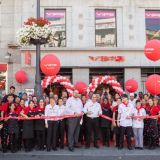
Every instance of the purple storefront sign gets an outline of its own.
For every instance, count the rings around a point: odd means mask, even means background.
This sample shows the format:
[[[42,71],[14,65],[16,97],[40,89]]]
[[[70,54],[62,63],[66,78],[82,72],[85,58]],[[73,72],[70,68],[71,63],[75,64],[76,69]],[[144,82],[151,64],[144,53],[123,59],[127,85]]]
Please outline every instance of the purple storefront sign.
[[[155,17],[155,19],[160,18],[160,11],[146,11],[145,14],[145,18],[150,18],[154,19]]]
[[[101,10],[96,10],[96,19],[104,18],[102,19],[106,18],[106,19],[110,18],[114,18],[115,16],[115,11],[111,11]]]
[[[49,10],[45,10],[45,18],[49,19],[56,18],[64,18],[65,16],[65,10],[55,10],[47,9]]]

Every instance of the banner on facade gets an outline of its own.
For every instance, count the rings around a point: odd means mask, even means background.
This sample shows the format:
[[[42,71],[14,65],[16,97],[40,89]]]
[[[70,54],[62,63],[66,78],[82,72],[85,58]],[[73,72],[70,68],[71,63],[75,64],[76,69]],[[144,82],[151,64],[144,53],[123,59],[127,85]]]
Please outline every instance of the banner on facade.
[[[146,30],[146,38],[147,40],[156,39],[160,39],[160,11],[154,10],[146,10],[145,14]]]

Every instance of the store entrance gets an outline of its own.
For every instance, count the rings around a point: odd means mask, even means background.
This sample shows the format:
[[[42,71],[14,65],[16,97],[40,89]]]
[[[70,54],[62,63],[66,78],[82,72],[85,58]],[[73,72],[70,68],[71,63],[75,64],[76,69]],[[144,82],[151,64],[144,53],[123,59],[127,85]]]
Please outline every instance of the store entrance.
[[[46,89],[45,87],[44,91],[49,97],[49,93],[52,92],[53,92],[54,96],[55,94],[58,95],[58,97],[61,97],[62,96],[62,92],[67,90],[63,87],[65,86],[63,86],[58,83],[53,83],[55,84],[50,84]],[[69,79],[71,82],[72,84],[72,68],[61,68],[59,73],[57,74],[63,76]],[[41,78],[42,80],[45,76],[42,72],[41,74]]]
[[[105,76],[107,75],[112,76],[119,82],[122,87],[124,87],[124,68],[90,68],[89,77],[90,84],[92,80],[93,79],[99,76]]]

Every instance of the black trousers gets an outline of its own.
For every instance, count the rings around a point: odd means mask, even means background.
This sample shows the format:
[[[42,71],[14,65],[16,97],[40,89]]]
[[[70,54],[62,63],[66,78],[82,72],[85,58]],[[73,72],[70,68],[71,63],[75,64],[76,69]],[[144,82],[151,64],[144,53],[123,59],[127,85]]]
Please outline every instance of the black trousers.
[[[79,143],[80,141],[82,145],[85,141],[86,143],[86,116],[83,116],[83,123],[80,127],[79,139]]]
[[[148,138],[149,146],[150,147],[156,147],[156,142],[157,144],[156,140],[157,142],[158,133],[158,129],[157,120],[155,119],[150,119],[149,130]]]
[[[56,148],[56,141],[57,135],[58,121],[48,121],[47,137],[47,148],[49,148],[50,149],[52,145],[53,150],[54,149]]]
[[[23,139],[24,143],[25,152],[26,150],[27,152],[32,150],[33,146],[33,139],[29,138],[31,139]]]
[[[105,145],[109,146],[110,138],[111,128],[107,127],[102,127],[101,130],[102,135],[103,145]]]
[[[36,130],[37,142],[38,149],[44,149],[45,141],[45,130]]]
[[[65,129],[64,133],[65,131],[66,144],[67,146],[68,144],[68,120],[66,119],[64,119],[65,125]]]
[[[91,142],[91,138],[92,132],[93,130],[94,136],[94,145],[97,145],[98,136],[99,128],[99,118],[92,118],[94,119],[87,117],[86,120],[87,135],[86,136],[86,146],[89,147]]]
[[[18,150],[21,150],[22,146],[22,140],[23,126],[23,122],[21,121],[19,121],[19,130],[18,137],[17,146]]]
[[[7,142],[9,134],[8,136],[8,126],[6,122],[4,122],[1,134],[1,139],[2,147],[3,151],[6,151],[8,146],[8,142]],[[10,143],[10,142],[9,141],[9,143]]]
[[[65,125],[65,120],[60,120],[58,123],[57,136],[57,146],[60,146],[62,149],[64,146],[64,139]]]
[[[131,141],[132,131],[132,127],[131,126],[127,127],[120,126],[120,144],[119,145],[122,149],[124,145],[124,136],[126,133],[127,142],[127,146],[130,147],[131,147]]]
[[[119,147],[120,141],[120,127],[116,126],[115,128],[114,126],[114,130],[116,142],[116,147]]]
[[[18,145],[17,141],[18,143],[18,133],[11,133],[13,134],[9,134],[10,143],[10,147],[11,151],[12,152],[17,150]]]

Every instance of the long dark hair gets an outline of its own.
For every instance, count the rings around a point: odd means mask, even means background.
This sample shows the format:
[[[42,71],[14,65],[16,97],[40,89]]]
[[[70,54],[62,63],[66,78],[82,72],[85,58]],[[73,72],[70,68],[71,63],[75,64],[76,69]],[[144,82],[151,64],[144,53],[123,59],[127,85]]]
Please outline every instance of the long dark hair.
[[[10,108],[11,109],[10,107],[13,105],[14,105],[16,104],[14,103],[10,103],[8,106],[7,110],[6,111],[7,116],[10,112]],[[16,107],[17,106],[15,106],[15,107]]]

